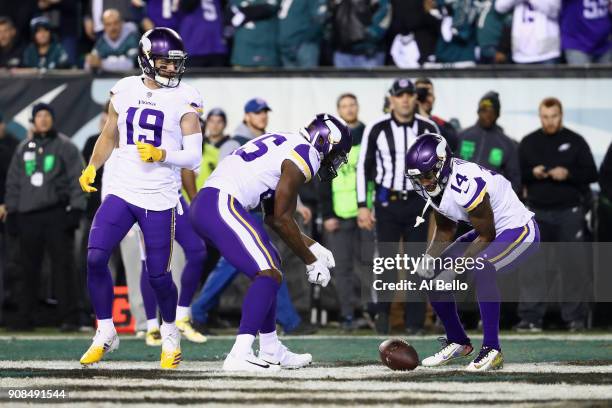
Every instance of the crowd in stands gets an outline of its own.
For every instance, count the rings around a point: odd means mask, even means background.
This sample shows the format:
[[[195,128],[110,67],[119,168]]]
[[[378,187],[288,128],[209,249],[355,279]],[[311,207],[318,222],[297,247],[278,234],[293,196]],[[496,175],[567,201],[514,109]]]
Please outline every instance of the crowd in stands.
[[[82,68],[95,73],[125,71],[135,68],[140,33],[157,26],[174,28],[184,39],[190,67],[263,67],[310,68],[320,66],[347,68],[375,67],[387,65],[408,68],[445,65],[461,67],[477,64],[566,64],[612,63],[612,26],[610,1],[554,0],[22,0],[17,8],[11,1],[0,2],[0,67],[13,70]]]
[[[397,157],[384,150],[388,144],[372,142],[379,137],[416,139],[420,128],[439,131],[448,141],[456,156],[503,174],[534,213],[540,226],[542,241],[557,242],[610,241],[612,213],[612,143],[598,172],[589,147],[582,137],[564,126],[562,101],[548,97],[531,108],[539,114],[542,126],[517,142],[517,135],[507,135],[497,122],[502,112],[499,95],[494,90],[483,95],[475,109],[474,125],[461,128],[456,121],[447,121],[433,114],[436,101],[434,82],[427,77],[414,80],[399,78],[386,90],[388,114],[381,119],[360,118],[358,97],[348,92],[337,97],[337,113],[352,129],[354,147],[345,166],[331,183],[310,183],[301,192],[297,216],[304,228],[333,251],[336,263],[331,286],[323,290],[336,304],[333,316],[346,331],[366,327],[386,334],[393,325],[391,304],[370,300],[367,279],[376,239],[388,242],[423,242],[431,236],[431,227],[413,228],[414,215],[420,214],[423,204],[404,177],[382,178],[376,173],[392,166]],[[85,241],[96,208],[100,202],[99,193],[86,196],[78,187],[77,179],[98,135],[93,135],[80,153],[69,137],[56,132],[55,113],[50,105],[39,103],[32,108],[30,136],[20,143],[7,132],[0,115],[0,280],[0,302],[8,313],[0,317],[9,328],[24,330],[43,323],[34,321],[41,299],[55,307],[54,320],[66,330],[92,324],[85,287],[84,243],[75,254],[75,231],[81,230]],[[201,120],[205,141],[201,168],[195,184],[199,189],[220,160],[247,141],[266,132],[269,115],[282,114],[282,107],[271,106],[260,97],[245,101],[243,122],[234,131],[226,131],[228,117],[222,108],[212,108]],[[277,237],[272,237],[283,258],[283,270],[288,282],[279,296],[278,321],[286,333],[309,333],[315,330],[303,317],[311,305],[310,290],[304,278],[304,266]],[[197,328],[206,331],[217,322],[219,298],[239,273],[209,247],[202,289],[193,301],[192,316]],[[546,327],[546,302],[523,302],[511,312],[517,330],[536,332]],[[403,328],[410,334],[420,334],[437,328],[424,298],[405,303]],[[583,300],[589,297],[586,293],[578,301],[561,303],[562,327],[574,331],[585,330],[591,306]],[[565,284],[564,288],[575,295],[590,278],[586,263],[559,254],[559,280],[573,276],[579,283]],[[598,216],[600,234],[594,236],[587,227],[585,215],[592,207],[590,184],[598,181],[601,187]],[[546,284],[536,280],[533,269],[520,281],[521,289],[537,299],[546,299]],[[45,256],[50,260],[51,282],[41,286],[40,276]],[[135,265],[128,267],[124,257],[126,273],[140,273],[139,256],[134,256]],[[298,296],[306,306],[296,308],[293,304]],[[537,269],[543,273],[551,268],[544,266]],[[186,191],[190,198],[197,192]]]

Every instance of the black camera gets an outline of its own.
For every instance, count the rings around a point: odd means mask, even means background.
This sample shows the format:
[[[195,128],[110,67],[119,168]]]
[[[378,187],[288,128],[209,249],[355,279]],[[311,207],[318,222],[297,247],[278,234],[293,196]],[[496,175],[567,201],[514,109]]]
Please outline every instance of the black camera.
[[[425,102],[426,100],[429,95],[429,89],[425,87],[418,87],[417,89],[416,87],[417,100],[420,102]]]

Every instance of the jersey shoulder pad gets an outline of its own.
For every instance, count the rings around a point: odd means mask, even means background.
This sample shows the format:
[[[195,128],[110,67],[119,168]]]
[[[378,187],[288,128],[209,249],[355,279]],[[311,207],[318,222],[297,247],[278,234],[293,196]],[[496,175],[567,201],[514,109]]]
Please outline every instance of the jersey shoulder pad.
[[[317,173],[320,167],[320,160],[318,152],[308,143],[296,143],[289,152],[288,159],[295,163],[305,176],[307,182],[311,180],[313,176]]]
[[[137,85],[137,81],[141,80],[139,76],[130,76],[121,79],[115,83],[110,92],[112,96],[128,91],[134,86]]]
[[[199,91],[194,87],[188,84],[181,82],[180,88],[185,99],[187,104],[193,108],[201,116],[203,112],[203,100],[201,95]]]
[[[453,170],[449,184],[452,194],[453,200],[460,206],[469,212],[475,208],[482,202],[487,191],[487,186],[486,179],[482,173],[482,171],[475,163],[460,161],[455,161]]]

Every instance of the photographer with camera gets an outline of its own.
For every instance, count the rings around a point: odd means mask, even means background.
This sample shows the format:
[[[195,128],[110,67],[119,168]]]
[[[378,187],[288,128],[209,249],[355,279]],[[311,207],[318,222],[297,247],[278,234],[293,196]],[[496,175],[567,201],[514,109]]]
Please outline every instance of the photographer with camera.
[[[417,98],[417,102],[418,114],[435,122],[440,130],[440,134],[445,138],[452,151],[455,152],[458,146],[458,142],[457,129],[450,123],[437,116],[432,114],[433,108],[436,98],[434,92],[434,87],[431,79],[424,77],[416,79],[415,83]]]

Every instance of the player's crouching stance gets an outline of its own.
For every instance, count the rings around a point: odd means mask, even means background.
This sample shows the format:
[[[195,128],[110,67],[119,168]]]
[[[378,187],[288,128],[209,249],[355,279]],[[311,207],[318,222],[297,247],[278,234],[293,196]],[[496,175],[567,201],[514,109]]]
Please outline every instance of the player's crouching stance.
[[[410,178],[416,190],[427,202],[424,213],[429,205],[433,206],[436,225],[435,234],[425,256],[427,261],[416,272],[425,279],[455,274],[448,271],[441,272],[434,269],[434,258],[465,258],[480,259],[480,263],[474,262],[475,267],[467,271],[474,274],[479,305],[483,327],[483,343],[479,354],[465,369],[469,371],[487,371],[501,368],[504,362],[499,341],[499,323],[501,298],[496,279],[497,274],[513,269],[537,249],[539,241],[539,230],[531,212],[520,202],[507,179],[474,163],[454,158],[443,137],[436,134],[426,134],[419,137],[406,154],[406,176]],[[447,337],[441,350],[422,361],[423,366],[439,366],[471,354],[473,347],[460,322],[452,292],[430,291],[429,295],[432,306],[444,325]],[[452,243],[458,220],[470,223],[474,229],[460,237]]]
[[[190,217],[197,233],[218,248],[223,257],[253,280],[243,301],[241,322],[235,344],[224,362],[223,369],[227,371],[272,372],[281,368],[298,368],[309,364],[313,357],[309,354],[294,354],[279,341],[276,332],[276,297],[282,278],[280,259],[265,230],[247,211],[262,202],[265,213],[265,220],[307,265],[308,281],[326,286],[331,278],[329,269],[335,265],[331,252],[302,234],[294,218],[297,202],[298,189],[318,172],[320,178],[334,178],[338,168],[345,162],[352,145],[352,138],[348,127],[340,120],[331,115],[320,114],[299,134],[266,134],[250,141],[220,162],[192,203]],[[253,354],[252,343],[259,332],[260,348],[258,358]]]
[[[177,290],[169,271],[175,225],[175,211],[181,211],[179,200],[179,172],[182,167],[193,169],[199,165],[202,153],[202,138],[197,111],[202,107],[201,97],[195,89],[180,82],[185,69],[186,56],[182,40],[175,31],[165,28],[156,28],[145,33],[140,41],[138,59],[144,75],[123,78],[112,89],[107,122],[96,143],[91,160],[79,180],[84,192],[96,191],[91,187],[97,171],[106,161],[114,150],[113,176],[105,198],[95,216],[89,236],[87,263],[88,267],[88,289],[98,322],[98,328],[92,344],[79,361],[85,366],[100,361],[105,354],[116,349],[119,341],[112,319],[113,284],[108,265],[111,253],[135,223],[139,225],[144,238],[148,276],[162,315],[161,335],[162,339],[161,369],[175,369],[181,360],[180,334],[175,324]]]

